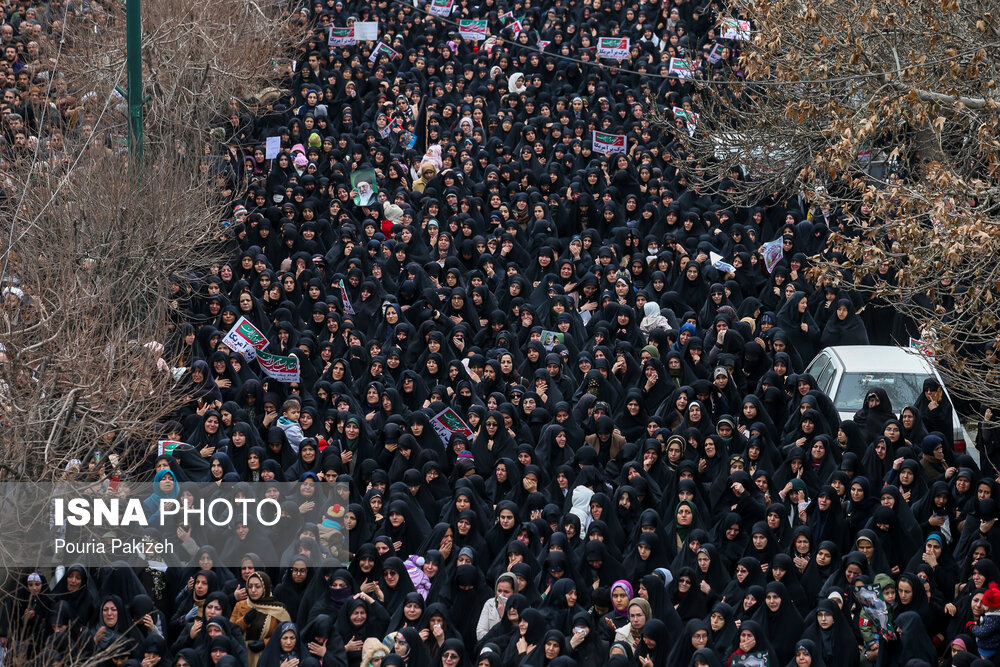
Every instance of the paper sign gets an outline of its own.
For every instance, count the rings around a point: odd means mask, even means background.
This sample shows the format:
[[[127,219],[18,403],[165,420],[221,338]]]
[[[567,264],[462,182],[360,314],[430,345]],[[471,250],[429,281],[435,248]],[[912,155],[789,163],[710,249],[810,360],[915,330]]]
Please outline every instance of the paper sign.
[[[355,28],[351,27],[331,27],[329,37],[328,46],[347,46],[356,44]]]
[[[750,25],[748,21],[731,18],[727,18],[722,20],[720,27],[722,32],[723,39],[731,39],[745,41],[750,39]]]
[[[374,41],[378,39],[378,21],[357,21],[353,24],[355,39],[361,41]]]
[[[382,55],[387,55],[392,61],[401,55],[391,47],[387,45],[383,42],[379,41],[369,58],[369,62],[373,63]]]
[[[670,60],[668,74],[674,74],[682,79],[691,78],[693,75],[693,66],[689,60],[673,57]]]
[[[284,356],[276,355],[263,351],[259,351],[257,355],[257,361],[260,367],[268,376],[281,382],[300,382],[299,362],[298,358],[294,356]]]
[[[708,61],[713,65],[717,63],[722,60],[721,51],[721,44],[714,44],[708,56]]]
[[[408,149],[412,148],[416,145],[417,137],[414,133],[408,131],[401,134],[399,138],[399,144],[404,147]]]
[[[485,40],[487,33],[487,20],[468,20],[464,19],[459,21],[459,33],[462,38],[476,41]]]
[[[523,31],[523,26],[520,20],[514,20],[510,27],[512,31],[514,37],[516,37],[519,33]]]
[[[736,268],[732,265],[723,261],[723,257],[716,253],[710,251],[710,260],[713,267],[722,272],[736,274]]]
[[[541,341],[544,348],[548,351],[552,351],[556,345],[564,344],[565,336],[563,333],[554,331],[544,330],[541,333]]]
[[[599,37],[597,47],[597,56],[600,58],[606,58],[620,60],[624,60],[628,58],[630,45],[629,38],[625,37],[621,38],[615,37]]]
[[[544,51],[551,43],[551,41],[541,40],[539,40],[537,44],[539,50]]]
[[[680,107],[673,107],[672,111],[675,119],[682,119],[685,121],[689,134],[693,137],[700,115],[694,112],[690,112]]]
[[[770,665],[769,652],[765,651],[757,651],[746,654],[740,655],[732,655],[731,667],[779,667],[776,665]]]
[[[627,141],[625,135],[620,135],[610,134],[594,131],[593,134],[593,150],[599,152],[606,154],[620,153],[624,154],[627,153]]]
[[[431,0],[427,7],[429,13],[436,16],[447,17],[451,14],[452,10],[453,0]]]
[[[764,263],[768,273],[772,273],[774,269],[783,257],[782,239],[779,238],[773,241],[765,243],[762,251]]]
[[[231,350],[239,352],[249,361],[253,360],[257,352],[266,348],[269,343],[268,339],[249,321],[245,317],[241,317],[234,326],[223,338],[221,342]]]
[[[453,409],[449,407],[435,415],[431,420],[431,424],[441,440],[447,446],[453,433],[460,433],[470,439],[473,435],[472,430],[461,417]]]
[[[158,443],[157,450],[158,456],[172,456],[173,451],[179,446],[186,444],[178,441],[160,440]]]
[[[270,160],[277,158],[281,148],[281,136],[275,136],[273,137],[267,137],[266,143],[265,159]]]

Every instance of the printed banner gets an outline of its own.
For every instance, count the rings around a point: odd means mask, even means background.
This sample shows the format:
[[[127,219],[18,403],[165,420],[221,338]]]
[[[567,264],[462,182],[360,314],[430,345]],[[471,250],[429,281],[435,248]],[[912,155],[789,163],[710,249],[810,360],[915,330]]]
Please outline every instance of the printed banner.
[[[369,58],[369,62],[373,63],[383,54],[388,56],[390,60],[394,60],[399,57],[400,54],[391,47],[387,45],[383,42],[379,41]]]
[[[627,153],[627,140],[625,135],[620,135],[610,134],[594,131],[593,134],[593,150],[599,152],[606,154],[620,153],[624,154]]]
[[[186,444],[178,441],[160,440],[157,448],[158,456],[171,456],[173,452],[177,447]]]
[[[748,21],[731,18],[722,19],[721,26],[722,37],[725,39],[731,39],[745,41],[750,40],[750,25]]]
[[[763,259],[768,273],[772,273],[774,269],[783,257],[782,240],[780,238],[773,241],[763,244],[762,251]]]
[[[347,46],[356,44],[355,27],[331,27],[328,42],[328,46]]]
[[[299,359],[294,356],[284,356],[276,355],[263,351],[259,351],[257,357],[257,361],[263,371],[269,376],[281,382],[300,382]]]
[[[626,37],[621,38],[615,37],[599,37],[597,47],[597,57],[602,58],[621,60],[629,59],[630,40]]]
[[[431,0],[427,7],[430,14],[437,16],[446,17],[450,16],[451,12],[452,12],[453,0]]]
[[[670,60],[668,74],[676,74],[680,79],[693,78],[694,67],[690,60],[673,57]]]
[[[431,420],[431,424],[441,440],[447,446],[453,433],[460,433],[469,439],[473,436],[473,432],[463,419],[451,408],[449,407],[435,415]]]
[[[343,311],[348,315],[355,315],[356,313],[350,301],[343,279],[339,280],[339,287],[341,295]]]
[[[544,51],[551,43],[551,41],[541,40],[540,39],[537,43],[539,50]]]
[[[462,38],[476,41],[485,40],[487,35],[487,20],[482,20],[462,19],[459,23],[459,33]]]
[[[263,350],[269,343],[268,339],[246,318],[241,316],[232,329],[222,338],[222,343],[231,349],[240,353],[250,362],[254,359],[258,351]]]
[[[519,33],[523,31],[523,25],[519,19],[514,21],[510,26],[514,37],[516,37]]]

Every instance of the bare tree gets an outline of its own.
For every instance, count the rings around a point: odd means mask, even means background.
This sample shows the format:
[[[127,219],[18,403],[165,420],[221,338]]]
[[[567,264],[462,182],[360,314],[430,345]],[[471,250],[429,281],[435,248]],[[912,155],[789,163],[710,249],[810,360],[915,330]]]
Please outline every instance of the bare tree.
[[[171,314],[194,280],[221,259],[228,231],[220,222],[231,214],[214,188],[216,172],[228,168],[222,126],[231,111],[246,119],[258,111],[257,94],[278,82],[281,68],[306,33],[277,4],[242,0],[184,0],[144,3],[143,59],[147,93],[145,162],[131,165],[127,145],[127,109],[117,87],[125,85],[125,6],[116,0],[97,0],[84,13],[76,3],[62,3],[63,17],[53,17],[54,34],[39,36],[43,54],[31,71],[43,94],[33,103],[36,122],[24,144],[6,146],[0,156],[0,274],[3,288],[0,327],[0,479],[60,480],[77,467],[91,479],[116,475],[127,478],[162,437],[158,425],[180,405],[180,391],[167,349],[176,320]],[[96,664],[107,656],[87,656],[63,664]],[[0,563],[11,564],[0,542]]]
[[[0,335],[7,359],[1,370],[4,425],[0,459],[17,474],[35,479],[112,442],[149,446],[154,425],[174,408],[173,377],[158,359],[170,332],[172,295],[180,276],[198,274],[220,259],[223,211],[212,191],[212,169],[229,167],[210,131],[233,111],[248,115],[243,103],[276,79],[275,61],[289,56],[303,30],[279,11],[267,12],[251,0],[237,3],[199,0],[145,4],[143,50],[148,91],[145,163],[131,168],[122,139],[127,136],[126,110],[115,88],[123,81],[125,55],[124,4],[105,0],[85,16],[69,17],[65,38],[67,45],[46,77],[68,100],[61,114],[50,107],[41,137],[19,157],[5,162],[6,210],[0,211],[0,238],[8,240],[0,260],[8,286]],[[128,450],[128,460],[140,458]]]
[[[748,0],[740,9],[753,28],[750,40],[742,42],[738,69],[718,68],[707,78],[695,79],[700,115],[694,132],[677,131],[677,139],[695,159],[679,163],[688,176],[719,192],[736,205],[773,205],[791,195],[805,194],[813,207],[841,213],[828,222],[833,230],[828,250],[840,251],[847,260],[824,264],[828,274],[864,292],[871,308],[882,306],[905,317],[910,335],[926,339],[954,393],[969,400],[995,405],[996,360],[991,351],[1000,318],[1000,269],[992,258],[998,244],[998,77],[996,6],[984,1],[909,2],[905,0]],[[658,122],[672,131],[676,122],[669,110],[657,113]]]

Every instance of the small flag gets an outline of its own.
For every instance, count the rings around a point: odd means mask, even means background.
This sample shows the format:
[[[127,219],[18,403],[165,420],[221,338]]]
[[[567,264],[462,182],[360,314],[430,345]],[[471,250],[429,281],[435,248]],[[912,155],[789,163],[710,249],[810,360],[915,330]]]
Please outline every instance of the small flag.
[[[159,440],[157,450],[159,456],[171,456],[173,452],[176,448],[185,444],[185,443],[177,441]]]
[[[909,348],[914,350],[926,356],[932,360],[934,359],[933,348],[931,344],[923,340],[910,337],[909,340]]]
[[[605,58],[619,60],[624,60],[629,57],[630,41],[627,37],[620,38],[616,37],[599,37],[597,47],[597,54],[599,58]]]
[[[606,154],[620,153],[624,154],[627,153],[627,141],[625,135],[620,135],[610,134],[594,131],[593,134],[593,150],[599,152]]]
[[[341,294],[342,304],[344,313],[348,315],[355,315],[356,313],[350,301],[343,279],[339,280],[339,286]]]

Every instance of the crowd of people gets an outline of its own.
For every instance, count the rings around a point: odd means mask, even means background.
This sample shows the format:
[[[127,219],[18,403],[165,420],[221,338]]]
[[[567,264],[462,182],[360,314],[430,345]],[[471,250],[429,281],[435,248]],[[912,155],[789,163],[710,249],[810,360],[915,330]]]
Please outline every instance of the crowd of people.
[[[870,387],[853,417],[845,420],[805,368],[816,352],[830,345],[892,344],[912,334],[912,323],[816,268],[818,258],[838,262],[836,237],[879,222],[869,212],[775,197],[744,208],[677,170],[687,159],[677,136],[698,130],[699,95],[669,63],[684,58],[694,78],[738,83],[740,40],[720,26],[740,14],[721,0],[456,1],[452,4],[319,0],[290,12],[311,31],[292,68],[252,113],[238,100],[222,112],[202,163],[209,198],[226,201],[224,261],[208,275],[172,276],[172,338],[163,345],[163,361],[176,371],[183,405],[163,428],[163,440],[183,443],[163,455],[111,450],[82,468],[104,471],[111,454],[131,463],[155,488],[150,498],[200,493],[198,483],[245,482],[268,493],[286,482],[281,529],[264,534],[236,525],[210,533],[179,524],[171,537],[178,555],[166,565],[25,571],[0,612],[2,664],[62,665],[92,655],[98,664],[197,667],[475,667],[989,666],[1000,648],[1000,575],[991,550],[1000,544],[997,469],[952,447],[952,405],[932,378],[907,405],[893,405],[882,387]],[[6,81],[1,108],[7,159],[42,141],[44,156],[72,149],[76,107],[39,97],[62,3],[10,3],[0,32]],[[267,340],[260,352],[297,359],[298,381],[281,381],[222,339],[243,317]],[[328,47],[329,30],[377,20],[380,40]],[[629,37],[628,59],[609,62],[595,52],[599,37]],[[459,19],[486,19],[491,41],[461,39]],[[625,137],[624,153],[595,151],[594,131]],[[780,238],[783,252],[775,267],[764,261],[760,245]],[[647,93],[675,120],[671,126],[650,121]],[[756,92],[732,84],[731,104],[748,104]],[[978,444],[987,452],[998,435],[984,427]],[[38,104],[52,104],[51,122],[39,124]],[[884,264],[879,279],[894,281],[896,268]]]

